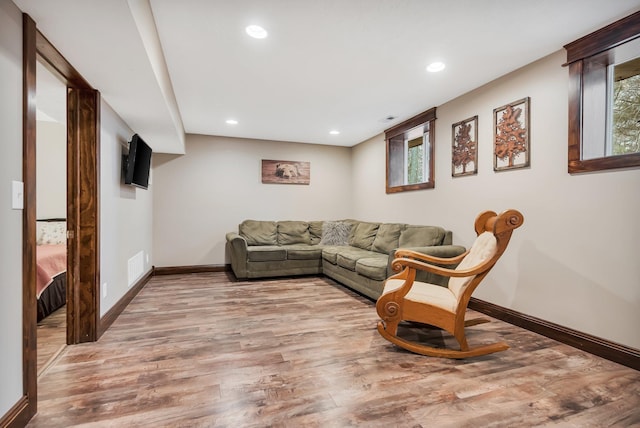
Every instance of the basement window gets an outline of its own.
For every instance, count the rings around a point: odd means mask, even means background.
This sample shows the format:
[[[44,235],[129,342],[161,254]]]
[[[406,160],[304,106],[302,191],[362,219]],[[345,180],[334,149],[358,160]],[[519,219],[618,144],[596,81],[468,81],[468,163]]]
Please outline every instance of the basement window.
[[[434,144],[435,107],[385,131],[385,135],[387,151],[386,156],[387,161],[386,192],[391,193],[435,187],[433,167]]]
[[[568,171],[574,173],[640,166],[640,34],[637,30],[640,26],[640,11],[565,46],[570,79],[569,102]]]

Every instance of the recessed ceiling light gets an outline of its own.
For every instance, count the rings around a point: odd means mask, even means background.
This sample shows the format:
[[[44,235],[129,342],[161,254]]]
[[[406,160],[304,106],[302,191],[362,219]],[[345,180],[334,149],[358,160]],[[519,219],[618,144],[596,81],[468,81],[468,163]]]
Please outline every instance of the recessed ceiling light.
[[[234,125],[238,124],[238,121],[234,119],[230,119],[226,120],[226,123],[230,125]]]
[[[427,71],[432,72],[438,72],[444,70],[445,66],[446,65],[442,62],[436,62],[429,64],[427,67]]]
[[[257,25],[248,25],[245,30],[248,35],[254,38],[259,39],[263,39],[267,37],[268,36],[268,32],[262,27]]]
[[[340,133],[340,131],[336,130],[331,130],[329,133],[332,135],[339,135]]]

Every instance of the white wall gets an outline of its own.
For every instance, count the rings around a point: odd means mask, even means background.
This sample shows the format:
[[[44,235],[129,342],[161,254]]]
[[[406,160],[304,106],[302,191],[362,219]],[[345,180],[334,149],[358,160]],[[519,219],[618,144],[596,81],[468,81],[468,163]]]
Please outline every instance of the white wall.
[[[37,204],[36,213],[37,219],[66,218],[66,211],[67,207],[66,200],[66,124],[57,122],[37,121],[36,138],[36,162]],[[58,100],[62,103],[66,103],[65,98]]]
[[[2,277],[0,285],[0,416],[5,414],[20,398],[23,392],[22,363],[22,229],[23,211],[11,209],[11,181],[22,181],[22,18],[21,13],[12,2],[0,1],[0,94],[0,191],[0,270]]]
[[[143,273],[149,272],[153,266],[152,249],[153,201],[153,185],[146,190],[123,184],[121,169],[123,148],[127,151],[128,142],[134,133],[111,108],[103,100],[101,104],[100,179],[100,266],[101,288],[100,312],[102,316],[129,291],[131,285],[128,280],[128,260],[140,252],[144,252],[143,263]],[[107,292],[105,297],[105,282]]]
[[[437,108],[436,128],[436,189],[385,195],[384,190],[385,136],[380,135],[355,147],[353,153],[354,183],[354,218],[441,225],[454,231],[454,242],[469,246],[474,240],[473,221],[478,212],[489,209],[499,212],[509,208],[519,209],[525,216],[524,226],[514,232],[509,248],[474,296],[492,303],[635,348],[640,348],[640,264],[638,258],[640,247],[640,169],[573,175],[567,174],[568,70],[560,66],[566,59],[564,51],[560,51]],[[531,97],[531,168],[494,172],[492,155],[493,109],[527,96]],[[479,173],[474,176],[451,178],[451,125],[478,114],[479,118]]]
[[[186,141],[186,155],[154,155],[153,166],[154,194],[154,254],[156,266],[221,265],[225,263],[225,233],[237,230],[238,224],[247,219],[270,220],[316,220],[348,217],[351,213],[351,150],[347,148],[282,142],[188,135]],[[309,161],[311,169],[310,185],[261,184],[261,159]]]

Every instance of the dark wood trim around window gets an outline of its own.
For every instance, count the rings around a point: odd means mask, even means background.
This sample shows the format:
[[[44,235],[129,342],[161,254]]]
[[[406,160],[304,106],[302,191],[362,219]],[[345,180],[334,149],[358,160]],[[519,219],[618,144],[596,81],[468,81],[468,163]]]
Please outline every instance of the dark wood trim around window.
[[[595,55],[604,53],[627,42],[640,37],[640,11],[631,15],[564,46],[567,52],[567,63],[569,70],[569,95],[568,150],[568,173],[577,173],[622,168],[636,167],[640,166],[640,153],[605,157],[583,160],[581,155],[583,123],[583,100],[584,85],[583,70],[584,60]]]
[[[415,190],[435,188],[435,130],[436,107],[432,108],[419,114],[389,129],[385,130],[385,144],[386,158],[385,181],[387,194],[392,193]],[[394,186],[389,186],[390,144],[391,139],[427,122],[432,122],[429,131],[430,153],[429,166],[430,176],[427,181],[423,183]]]
[[[405,132],[425,123],[436,119],[436,107],[434,107],[413,117],[384,131],[385,133],[385,138],[387,140]]]
[[[640,11],[639,11],[572,42],[564,46],[567,51],[567,64],[572,63],[597,54],[604,52],[640,36]]]

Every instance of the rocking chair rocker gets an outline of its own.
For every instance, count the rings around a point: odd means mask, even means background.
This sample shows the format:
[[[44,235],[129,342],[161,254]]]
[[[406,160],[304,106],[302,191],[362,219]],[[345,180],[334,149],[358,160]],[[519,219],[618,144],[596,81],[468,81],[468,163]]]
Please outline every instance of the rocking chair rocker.
[[[451,358],[464,358],[478,356],[506,350],[510,347],[504,342],[493,343],[472,348],[468,346],[465,334],[465,327],[490,322],[484,318],[465,320],[465,315],[471,295],[504,252],[509,242],[513,230],[524,224],[523,214],[516,210],[508,210],[498,215],[492,211],[486,211],[478,215],[475,221],[475,230],[478,236],[470,249],[457,257],[449,258],[435,257],[409,250],[397,249],[392,265],[395,271],[403,271],[386,279],[383,294],[378,298],[376,306],[377,312],[382,320],[378,324],[377,329],[384,338],[396,345],[415,353],[429,356]],[[433,347],[401,338],[397,335],[398,324],[402,321],[411,321],[438,327],[452,334],[460,346],[460,350]],[[448,288],[415,280],[417,270],[425,271],[449,277]],[[454,270],[442,265],[457,266]]]

